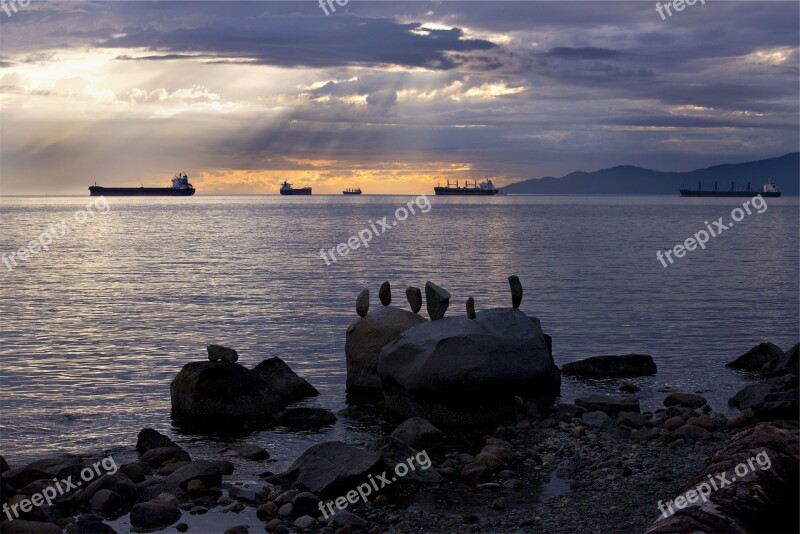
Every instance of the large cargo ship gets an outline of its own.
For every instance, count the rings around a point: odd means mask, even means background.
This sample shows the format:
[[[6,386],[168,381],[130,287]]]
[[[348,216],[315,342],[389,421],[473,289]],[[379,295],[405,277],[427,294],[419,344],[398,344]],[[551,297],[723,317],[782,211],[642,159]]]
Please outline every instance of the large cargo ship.
[[[94,185],[89,187],[90,196],[190,196],[194,194],[195,190],[191,183],[188,182],[188,176],[184,173],[178,173],[172,180],[172,186],[163,188],[143,187],[106,187]]]
[[[312,187],[304,187],[295,189],[292,184],[288,183],[288,181],[283,181],[285,182],[281,185],[280,192],[281,195],[312,195]]]
[[[680,189],[680,195],[684,197],[752,197],[759,194],[763,197],[781,197],[781,189],[769,181],[762,186],[761,190],[752,189],[750,181],[746,186],[737,186],[731,181],[730,189],[720,190],[716,181],[714,184],[713,190],[709,188],[704,189],[702,182],[698,182],[698,187],[696,190],[684,189]]]
[[[362,191],[359,186],[359,188],[352,189],[354,188],[348,188],[342,191],[343,196],[344,195],[361,195]]]
[[[434,189],[436,195],[494,195],[500,192],[495,188],[491,180],[484,181],[479,184],[474,180],[470,186],[469,180],[465,180],[465,184],[460,187],[457,179],[455,185],[451,185],[449,179],[445,187],[438,185]]]

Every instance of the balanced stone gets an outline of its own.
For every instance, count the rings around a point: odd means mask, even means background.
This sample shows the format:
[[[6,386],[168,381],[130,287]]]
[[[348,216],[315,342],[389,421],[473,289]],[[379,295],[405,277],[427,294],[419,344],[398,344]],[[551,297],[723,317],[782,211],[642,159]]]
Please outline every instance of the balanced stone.
[[[512,305],[514,309],[519,308],[522,299],[523,293],[523,289],[521,283],[517,275],[511,275],[508,279],[510,285],[512,297]]]
[[[470,297],[469,297],[466,302],[466,307],[467,315],[469,319],[474,319],[476,318],[475,307],[475,303],[474,298]]]
[[[418,313],[421,308],[422,304],[422,298],[420,289],[414,286],[406,288],[406,295],[410,305],[412,313]]]
[[[369,290],[365,289],[358,295],[356,302],[356,311],[360,317],[364,317],[367,315],[369,308]]]
[[[425,286],[426,303],[428,314],[431,320],[436,320],[440,319],[444,316],[449,305],[450,293],[439,286],[428,281]]]
[[[381,284],[379,291],[379,297],[380,301],[384,306],[388,306],[391,302],[391,287],[389,282],[386,281]]]
[[[238,354],[235,349],[213,344],[207,345],[208,360],[212,361],[224,361],[232,363],[238,361]]]

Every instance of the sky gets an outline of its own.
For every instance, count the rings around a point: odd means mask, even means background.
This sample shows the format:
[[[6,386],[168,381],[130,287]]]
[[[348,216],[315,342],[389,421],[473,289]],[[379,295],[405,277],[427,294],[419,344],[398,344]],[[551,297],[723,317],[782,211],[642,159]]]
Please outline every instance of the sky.
[[[0,11],[0,194],[85,194],[88,186],[166,186],[177,171],[186,172],[200,194],[275,194],[283,179],[324,194],[359,185],[366,193],[421,193],[448,179],[490,179],[499,186],[522,180],[630,164],[670,172],[768,158],[799,150],[798,1],[698,2],[662,18],[654,1],[605,2],[360,1],[326,4],[327,16],[316,0],[285,2],[32,2],[24,7],[16,0],[15,10]]]

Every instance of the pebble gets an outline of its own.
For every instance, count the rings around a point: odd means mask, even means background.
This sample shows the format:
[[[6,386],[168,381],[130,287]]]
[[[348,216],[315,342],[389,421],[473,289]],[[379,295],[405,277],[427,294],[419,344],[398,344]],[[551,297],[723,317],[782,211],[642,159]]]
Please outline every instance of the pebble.
[[[369,308],[369,290],[365,289],[358,295],[356,302],[356,310],[358,315],[363,318],[367,315]]]
[[[411,308],[412,313],[417,313],[420,311],[422,304],[422,299],[421,290],[417,287],[411,287],[406,288],[406,296]]]
[[[391,302],[391,287],[389,282],[387,280],[381,284],[379,291],[379,299],[383,306],[388,306]]]
[[[507,278],[510,284],[512,299],[512,304],[513,308],[518,309],[521,303],[523,295],[523,289],[521,283],[517,275],[513,275]]]

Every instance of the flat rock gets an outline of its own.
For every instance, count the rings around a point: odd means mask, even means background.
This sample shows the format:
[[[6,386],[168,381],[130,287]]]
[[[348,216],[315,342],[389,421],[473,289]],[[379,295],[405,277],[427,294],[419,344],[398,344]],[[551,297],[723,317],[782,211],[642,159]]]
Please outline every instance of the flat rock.
[[[698,408],[708,403],[706,399],[700,395],[691,393],[684,393],[674,392],[676,393],[671,393],[664,399],[663,403],[665,407],[680,406],[692,408]]]
[[[562,365],[561,369],[562,373],[589,378],[632,377],[657,374],[657,366],[650,355],[629,354],[627,355],[617,355],[595,356]]]
[[[616,416],[623,412],[633,412],[637,413],[641,412],[638,398],[625,396],[591,395],[577,398],[574,404],[588,411],[601,411],[612,416]]]
[[[161,529],[171,525],[179,520],[182,514],[178,507],[168,504],[156,502],[147,502],[134,505],[130,513],[130,522],[133,527],[141,529]]]
[[[166,479],[167,483],[175,484],[185,491],[190,481],[196,479],[201,481],[207,487],[217,486],[221,483],[223,475],[229,475],[233,472],[234,468],[232,463],[227,461],[218,461],[196,460],[176,471]]]

